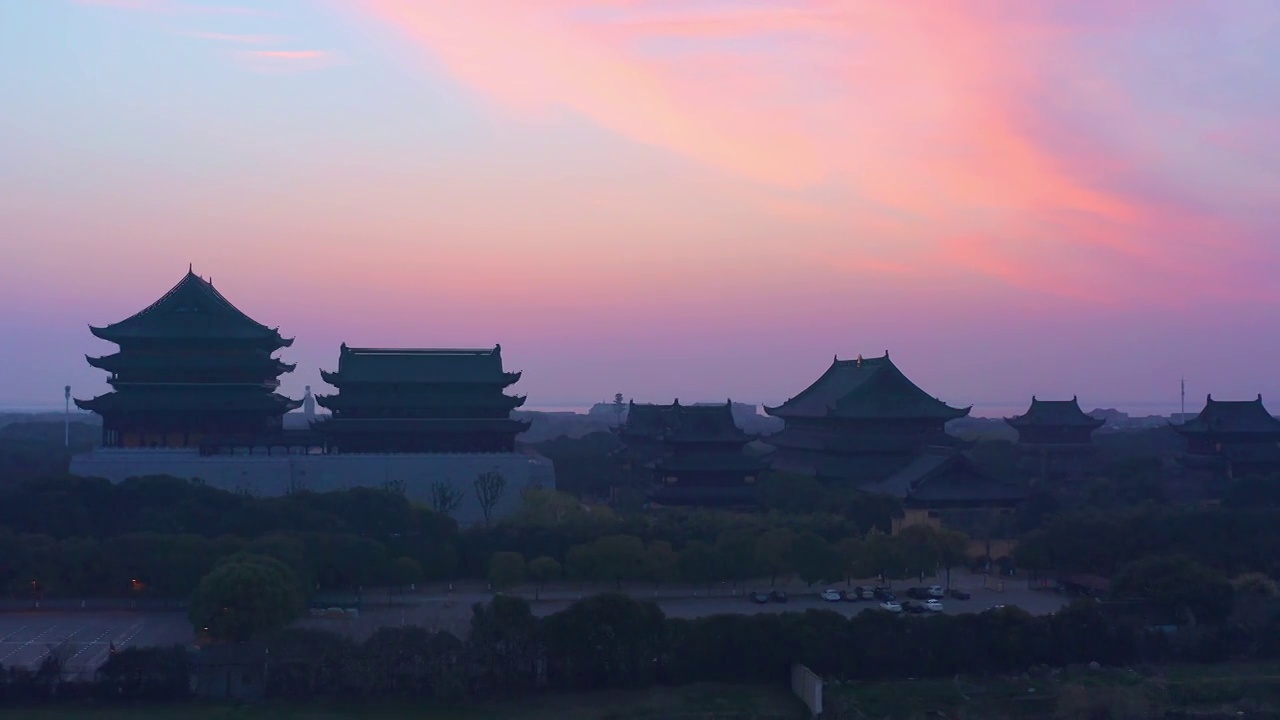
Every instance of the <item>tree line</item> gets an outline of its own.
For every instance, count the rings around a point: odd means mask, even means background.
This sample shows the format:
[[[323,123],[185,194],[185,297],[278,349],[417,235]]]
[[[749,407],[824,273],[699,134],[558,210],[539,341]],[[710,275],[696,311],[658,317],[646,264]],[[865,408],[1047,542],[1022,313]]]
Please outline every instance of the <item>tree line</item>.
[[[708,583],[796,577],[809,584],[875,576],[906,577],[964,563],[965,539],[957,534],[919,526],[895,537],[874,530],[865,534],[846,519],[831,515],[743,514],[708,511],[677,512],[655,516],[619,517],[603,507],[588,507],[556,491],[529,490],[515,516],[492,527],[461,531],[446,515],[415,506],[393,490],[361,489],[257,499],[171,478],[149,477],[119,483],[73,478],[26,483],[0,496],[0,587],[9,596],[170,598],[184,600],[222,559],[248,553],[274,558],[288,567],[305,591],[407,586],[415,583],[465,578],[486,579],[502,590],[566,580],[580,583],[667,582]]]
[[[539,619],[520,598],[502,597],[474,606],[467,639],[418,627],[385,627],[363,642],[318,629],[289,628],[234,647],[232,672],[253,676],[270,698],[302,700],[400,698],[448,703],[525,697],[538,692],[631,689],[698,682],[781,683],[794,663],[802,663],[828,679],[875,680],[1022,673],[1033,667],[1093,663],[1123,665],[1132,663],[1280,658],[1280,623],[1251,628],[1213,627],[1173,638],[1117,617],[1098,602],[1079,601],[1051,616],[1035,617],[1009,607],[976,614],[915,618],[870,611],[850,617],[824,610],[777,614],[725,615],[693,619],[666,618],[658,605],[619,594],[601,594],[578,602],[565,610]],[[0,668],[0,702],[86,697],[107,701],[176,700],[190,697],[192,680],[201,681],[200,655],[181,648],[128,649],[113,655],[90,682],[63,679],[58,658],[51,655],[39,669]]]

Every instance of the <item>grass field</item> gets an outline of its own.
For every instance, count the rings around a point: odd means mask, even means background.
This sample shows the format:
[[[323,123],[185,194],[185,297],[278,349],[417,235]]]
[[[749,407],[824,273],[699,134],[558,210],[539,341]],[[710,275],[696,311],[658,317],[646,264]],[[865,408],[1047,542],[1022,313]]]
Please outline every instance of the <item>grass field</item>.
[[[245,706],[192,705],[146,706],[120,708],[70,705],[8,710],[3,713],[4,720],[157,720],[172,718],[187,720],[386,720],[586,720],[798,720],[807,716],[804,707],[784,687],[770,687],[700,684],[677,688],[657,688],[647,691],[594,693],[565,696],[541,696],[517,702],[445,708],[425,708],[421,706],[361,704],[348,707],[330,704],[313,707],[272,704]]]

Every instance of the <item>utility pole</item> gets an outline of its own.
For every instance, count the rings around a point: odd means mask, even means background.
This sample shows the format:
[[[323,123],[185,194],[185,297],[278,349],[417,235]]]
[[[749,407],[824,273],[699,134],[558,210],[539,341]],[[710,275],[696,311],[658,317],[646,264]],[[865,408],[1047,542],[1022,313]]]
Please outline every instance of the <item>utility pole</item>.
[[[64,447],[69,448],[69,429],[70,415],[69,408],[71,396],[71,386],[67,384],[64,388]]]
[[[1180,413],[1179,424],[1185,423],[1186,420],[1185,405],[1186,390],[1185,385],[1185,377],[1183,376],[1180,383]]]

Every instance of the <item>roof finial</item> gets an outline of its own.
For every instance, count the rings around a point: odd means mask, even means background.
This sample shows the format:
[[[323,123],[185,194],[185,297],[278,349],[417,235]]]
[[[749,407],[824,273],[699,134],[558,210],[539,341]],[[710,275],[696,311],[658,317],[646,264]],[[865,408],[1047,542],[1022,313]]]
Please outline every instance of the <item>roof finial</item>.
[[[1078,395],[1073,394],[1073,396],[1072,401],[1078,403]]]
[[[889,356],[889,352],[886,348],[884,355],[885,358],[887,359]]]
[[[1260,393],[1258,393],[1256,401],[1260,403],[1262,402],[1262,394]]]
[[[673,404],[674,406],[678,406],[680,405],[679,400],[678,398],[675,398]]]
[[[1206,397],[1206,402],[1212,402],[1212,396],[1210,392]]]
[[[861,354],[858,354],[857,358],[856,359],[856,367],[860,368],[862,365],[863,358]]]
[[[189,263],[189,274],[194,274],[193,271],[193,263]]]
[[[1034,403],[1038,400],[1037,399],[1036,395],[1033,394],[1032,398],[1032,402]]]
[[[494,352],[496,353],[500,353],[501,349],[501,347],[500,343],[496,343],[494,348]]]

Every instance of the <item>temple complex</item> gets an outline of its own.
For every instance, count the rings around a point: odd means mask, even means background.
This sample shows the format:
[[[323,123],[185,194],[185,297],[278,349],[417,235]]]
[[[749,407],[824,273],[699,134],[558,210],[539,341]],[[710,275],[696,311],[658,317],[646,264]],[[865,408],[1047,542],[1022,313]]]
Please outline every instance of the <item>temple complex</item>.
[[[90,365],[108,372],[112,391],[89,400],[74,400],[77,407],[102,416],[102,446],[109,448],[206,448],[219,445],[269,445],[281,441],[283,415],[301,404],[277,393],[279,376],[295,368],[273,357],[275,352],[292,344],[275,329],[258,323],[236,308],[208,282],[190,270],[182,280],[153,304],[126,319],[104,327],[89,327],[94,336],[118,345],[118,352],[100,357],[86,357]]]
[[[511,411],[523,405],[525,397],[504,395],[504,389],[520,380],[520,373],[503,370],[500,345],[490,349],[399,349],[353,348],[341,345],[337,372],[321,372],[323,380],[338,389],[337,395],[316,395],[316,402],[331,412],[331,418],[317,421],[312,427],[327,439],[330,453],[512,453],[515,448],[515,436],[528,429],[530,422],[511,419]]]
[[[1005,419],[1006,423],[1018,432],[1018,446],[1036,466],[1040,477],[1045,479],[1082,478],[1095,454],[1092,433],[1105,424],[1105,420],[1092,417],[1082,411],[1075,396],[1070,400],[1041,400],[1033,396],[1030,407],[1024,414]]]
[[[618,431],[624,445],[621,456],[625,466],[647,482],[650,504],[658,506],[687,505],[732,506],[746,507],[756,504],[755,482],[766,467],[764,460],[746,453],[745,446],[755,438],[739,428],[734,419],[732,403],[686,406],[677,400],[670,405],[630,404],[626,423]]]
[[[1187,441],[1187,449],[1181,460],[1183,466],[1192,471],[1206,472],[1223,479],[1241,478],[1254,475],[1269,475],[1280,472],[1280,422],[1267,411],[1260,395],[1253,401],[1215,401],[1210,394],[1200,414],[1173,428]]]
[[[766,414],[785,420],[783,430],[763,440],[777,448],[772,461],[773,469],[843,482],[866,483],[887,479],[929,447],[957,447],[962,443],[945,432],[946,422],[969,415],[970,408],[953,408],[920,389],[892,363],[887,352],[883,357],[836,360],[813,384],[778,407],[764,407]]]

